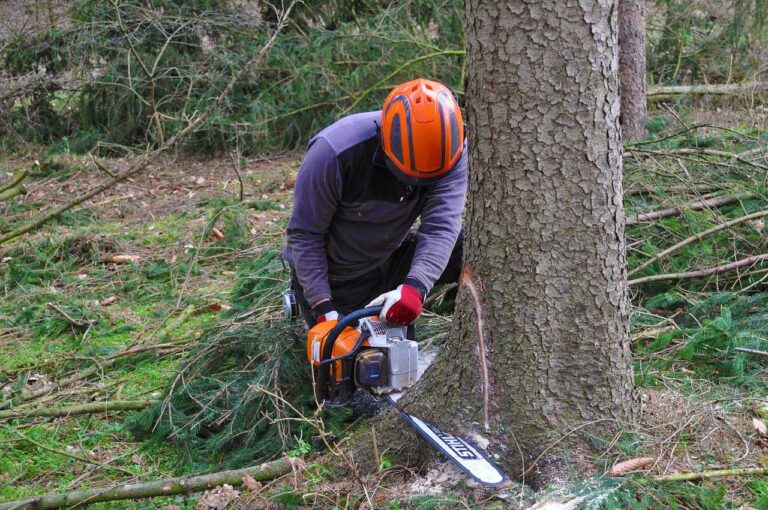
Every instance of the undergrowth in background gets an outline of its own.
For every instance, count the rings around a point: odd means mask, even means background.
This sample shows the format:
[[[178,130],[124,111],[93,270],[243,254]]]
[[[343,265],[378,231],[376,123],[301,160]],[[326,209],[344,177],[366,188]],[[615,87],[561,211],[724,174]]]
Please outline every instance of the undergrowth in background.
[[[192,114],[203,110],[233,74],[264,44],[276,16],[267,4],[240,5],[226,0],[170,0],[106,2],[91,0],[76,0],[71,15],[74,25],[31,35],[21,35],[4,48],[0,66],[18,85],[0,99],[0,141],[6,147],[29,143],[59,143],[65,137],[67,149],[80,154],[97,146],[103,154],[156,146],[184,127]],[[299,7],[287,32],[278,40],[261,69],[239,82],[227,101],[186,143],[186,150],[208,154],[237,146],[246,153],[275,152],[302,146],[312,133],[347,113],[377,108],[391,86],[417,75],[442,81],[461,95],[465,79],[463,64],[463,4],[457,0],[368,2],[360,0],[339,0],[331,2],[309,1]],[[762,71],[768,34],[764,21],[768,10],[763,0],[731,0],[727,2],[660,0],[648,4],[648,67],[650,82],[661,84],[728,83],[754,79]]]
[[[88,151],[100,142],[102,152],[122,151],[121,146],[156,146],[184,127],[192,113],[200,111],[217,95],[235,72],[259,50],[271,31],[271,10],[268,6],[242,8],[224,1],[210,2],[196,0],[143,2],[132,0],[114,3],[89,0],[78,0],[72,10],[74,26],[65,30],[51,30],[31,38],[24,36],[6,47],[2,59],[4,69],[23,83],[30,79],[35,84],[8,101],[5,121],[0,123],[5,145],[22,138],[28,142],[51,143],[66,135],[71,151]],[[208,154],[238,145],[246,153],[279,151],[300,146],[314,132],[346,112],[378,108],[386,92],[397,83],[417,74],[443,81],[460,92],[463,88],[462,60],[463,46],[461,3],[453,0],[436,3],[419,0],[415,2],[305,2],[290,30],[278,40],[261,69],[239,82],[222,109],[208,118],[189,140],[186,149]],[[66,95],[60,90],[64,85],[77,91]]]
[[[754,79],[757,74],[764,71],[762,67],[766,59],[765,41],[768,36],[765,23],[767,6],[765,0],[733,0],[722,2],[699,0],[684,1],[676,0],[658,0],[647,3],[647,54],[649,82],[658,84],[729,83]]]

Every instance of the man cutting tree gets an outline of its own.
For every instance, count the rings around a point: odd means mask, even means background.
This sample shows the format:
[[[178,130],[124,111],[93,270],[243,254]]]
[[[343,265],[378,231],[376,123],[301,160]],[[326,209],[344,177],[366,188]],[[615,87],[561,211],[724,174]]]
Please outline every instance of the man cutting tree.
[[[417,79],[397,86],[388,96],[381,110],[347,116],[321,131],[311,139],[296,180],[293,211],[288,227],[287,244],[283,252],[292,269],[292,286],[305,319],[310,327],[364,306],[382,306],[381,319],[394,324],[411,325],[421,313],[425,296],[435,285],[457,281],[460,272],[462,253],[461,216],[466,196],[468,170],[463,121],[459,105],[450,90],[439,82]],[[417,218],[421,222],[413,232]]]

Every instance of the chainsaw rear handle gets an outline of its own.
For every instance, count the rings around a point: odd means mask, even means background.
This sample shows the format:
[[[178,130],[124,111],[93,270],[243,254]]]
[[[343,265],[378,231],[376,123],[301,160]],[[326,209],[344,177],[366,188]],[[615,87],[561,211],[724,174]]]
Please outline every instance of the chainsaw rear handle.
[[[327,399],[328,395],[327,391],[331,368],[330,363],[323,363],[323,361],[332,358],[334,344],[339,334],[347,327],[355,323],[360,319],[373,316],[377,316],[382,312],[383,306],[375,306],[360,309],[346,315],[330,330],[324,343],[320,359],[320,364],[317,370],[316,385],[316,394],[317,400],[321,403]]]

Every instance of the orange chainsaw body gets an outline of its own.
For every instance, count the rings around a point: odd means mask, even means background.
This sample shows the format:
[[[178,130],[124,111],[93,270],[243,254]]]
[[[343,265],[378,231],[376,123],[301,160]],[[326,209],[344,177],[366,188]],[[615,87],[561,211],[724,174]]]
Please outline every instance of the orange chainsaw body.
[[[326,321],[316,325],[308,334],[307,341],[307,353],[308,359],[312,364],[316,368],[320,366],[320,360],[325,341],[331,329],[336,326],[337,321]],[[360,334],[359,330],[349,326],[344,329],[338,336],[333,346],[332,357],[335,358],[348,354],[354,347]],[[335,361],[333,371],[336,375],[338,381],[341,376],[341,361]],[[367,340],[362,343],[361,347],[368,347]]]

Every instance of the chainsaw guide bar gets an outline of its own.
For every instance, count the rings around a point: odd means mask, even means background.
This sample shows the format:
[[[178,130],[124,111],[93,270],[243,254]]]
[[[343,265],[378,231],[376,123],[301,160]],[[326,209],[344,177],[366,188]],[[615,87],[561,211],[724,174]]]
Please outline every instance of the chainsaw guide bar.
[[[446,434],[433,425],[409,414],[397,405],[397,401],[403,393],[399,393],[386,396],[386,400],[393,406],[398,414],[415,429],[425,439],[463,471],[483,486],[496,487],[504,485],[509,481],[505,474],[498,468],[485,452],[471,444],[462,437]]]

